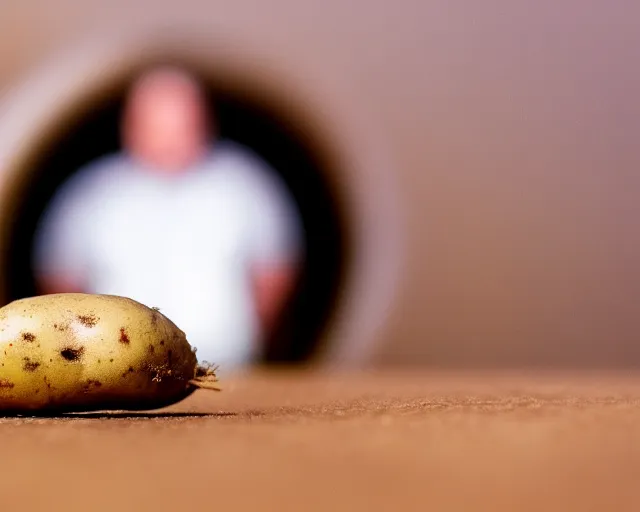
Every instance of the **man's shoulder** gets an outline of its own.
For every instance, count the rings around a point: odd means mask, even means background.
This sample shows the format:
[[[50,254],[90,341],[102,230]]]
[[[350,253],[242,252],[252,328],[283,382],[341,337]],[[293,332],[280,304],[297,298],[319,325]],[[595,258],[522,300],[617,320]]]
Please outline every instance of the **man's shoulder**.
[[[100,157],[80,168],[77,173],[79,179],[98,181],[116,178],[126,176],[133,166],[129,157],[124,154],[116,153]]]
[[[221,140],[211,150],[209,154],[209,161],[218,173],[226,173],[230,175],[247,179],[253,179],[258,177],[267,172],[272,172],[272,170],[265,160],[264,160],[251,149],[245,146],[235,142],[226,140]]]
[[[90,187],[102,185],[112,181],[118,177],[126,174],[126,170],[130,165],[127,159],[124,155],[116,154],[110,154],[99,158],[87,163],[78,169],[67,179],[65,183],[67,187]]]
[[[224,140],[217,143],[210,153],[208,159],[211,177],[215,177],[226,186],[232,189],[237,189],[240,194],[250,196],[254,194],[273,193],[284,188],[284,184],[281,178],[274,168],[265,160],[251,149],[234,141]]]

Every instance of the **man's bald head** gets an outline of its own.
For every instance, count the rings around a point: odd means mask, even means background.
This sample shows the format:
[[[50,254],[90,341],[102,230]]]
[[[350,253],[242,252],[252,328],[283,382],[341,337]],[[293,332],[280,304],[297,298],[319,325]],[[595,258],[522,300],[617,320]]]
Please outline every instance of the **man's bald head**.
[[[200,158],[206,149],[208,136],[207,107],[204,93],[198,81],[193,76],[183,69],[171,66],[153,68],[139,77],[130,90],[123,122],[123,142],[130,153],[150,167],[165,172],[180,172]]]

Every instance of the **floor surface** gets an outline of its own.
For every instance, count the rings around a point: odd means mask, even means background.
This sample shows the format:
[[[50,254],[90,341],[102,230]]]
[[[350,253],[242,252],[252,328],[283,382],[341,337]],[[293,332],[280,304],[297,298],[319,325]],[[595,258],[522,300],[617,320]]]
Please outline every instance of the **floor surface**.
[[[223,393],[200,391],[173,407],[147,414],[103,413],[57,418],[0,418],[0,510],[5,511],[57,510],[72,511],[194,511],[198,510],[261,511],[564,511],[640,511],[640,376],[582,375],[463,374],[426,372],[418,373],[312,374],[281,373],[249,375],[227,379]]]

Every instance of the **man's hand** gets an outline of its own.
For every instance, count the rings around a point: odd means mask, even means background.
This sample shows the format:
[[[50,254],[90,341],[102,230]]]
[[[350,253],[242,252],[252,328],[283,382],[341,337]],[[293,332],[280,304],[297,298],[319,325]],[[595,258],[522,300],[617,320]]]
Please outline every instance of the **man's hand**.
[[[82,284],[82,280],[77,277],[74,278],[70,276],[42,276],[38,278],[38,292],[43,295],[49,294],[66,293],[86,293],[86,289]]]
[[[253,272],[253,279],[254,299],[257,313],[261,323],[262,329],[267,332],[273,328],[286,302],[293,290],[298,273],[298,269],[294,264],[286,265],[255,268]]]

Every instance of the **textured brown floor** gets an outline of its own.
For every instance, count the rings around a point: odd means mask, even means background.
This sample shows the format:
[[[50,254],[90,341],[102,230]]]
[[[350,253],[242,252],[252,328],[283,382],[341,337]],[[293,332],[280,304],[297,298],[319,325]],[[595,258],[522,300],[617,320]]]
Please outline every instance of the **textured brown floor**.
[[[386,374],[356,375],[258,375],[227,380],[224,393],[202,391],[170,409],[152,414],[96,414],[78,418],[32,419],[0,418],[0,511],[34,510],[95,511],[149,510],[346,511],[442,510],[469,511],[639,511],[640,503],[640,378],[601,375],[527,376],[512,374]]]

